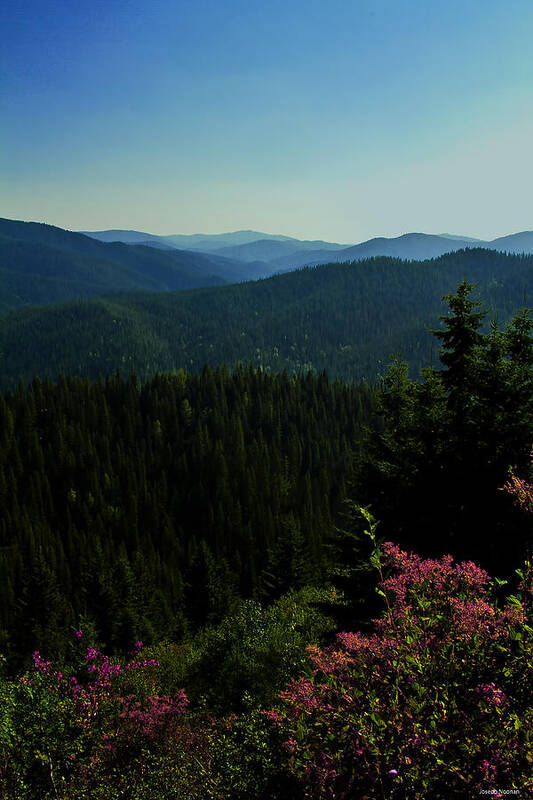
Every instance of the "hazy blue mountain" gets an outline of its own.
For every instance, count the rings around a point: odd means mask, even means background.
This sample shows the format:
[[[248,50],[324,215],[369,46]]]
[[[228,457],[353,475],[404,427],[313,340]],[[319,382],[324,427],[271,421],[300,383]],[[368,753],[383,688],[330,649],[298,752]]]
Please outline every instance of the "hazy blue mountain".
[[[302,240],[282,235],[274,235],[253,231],[245,231],[208,235],[204,234],[159,236],[138,231],[113,229],[102,231],[84,232],[90,237],[101,241],[112,242],[122,242],[128,244],[144,244],[158,249],[181,248],[194,252],[202,252],[250,265],[250,270],[238,272],[237,278],[235,270],[225,276],[229,280],[255,279],[267,276],[279,271],[278,265],[266,266],[269,262],[281,256],[308,250],[331,251],[343,249],[346,245],[316,240]]]
[[[258,259],[265,261],[270,261],[276,258],[296,254],[299,249],[297,245],[291,241],[281,241],[270,239],[262,239],[243,244],[227,246],[217,249],[215,252],[220,255],[239,259],[245,262],[254,261]]]
[[[456,239],[452,240],[436,235],[420,233],[408,233],[395,238],[376,238],[343,250],[342,254],[350,259],[357,258],[365,258],[384,255],[405,259],[422,260],[438,257],[451,250],[450,241],[452,241],[454,250],[462,249],[471,245],[471,240]]]
[[[330,251],[343,249],[347,246],[318,240],[317,241],[299,240],[294,239],[281,241],[273,239],[262,239],[248,243],[224,247],[215,251],[217,254],[247,262],[252,262],[258,259],[266,263],[285,256],[292,256],[301,251]]]
[[[163,250],[139,244],[106,243],[81,234],[42,224],[0,219],[0,310],[5,311],[32,303],[51,303],[78,297],[86,297],[109,292],[130,290],[168,291],[237,282],[262,277],[268,273],[268,269],[260,263],[248,264],[214,255],[171,249]]]
[[[301,251],[293,255],[289,255],[274,259],[271,263],[281,270],[285,270],[303,266],[312,266],[324,263],[337,263],[381,256],[389,256],[409,260],[423,260],[437,257],[445,253],[473,246],[470,240],[451,239],[435,235],[419,233],[409,233],[393,238],[378,237],[356,245],[334,250],[317,250]]]
[[[135,230],[113,229],[98,231],[80,231],[78,232],[91,238],[108,243],[115,242],[120,242],[128,244],[145,244],[149,241],[161,241],[162,245],[164,237],[153,234]],[[167,242],[167,247],[174,247],[171,243]]]
[[[533,253],[533,231],[524,231],[518,233],[498,238],[491,241],[488,246],[492,248],[504,251],[519,253]]]
[[[107,230],[87,234],[104,241],[121,241],[127,243],[144,243],[155,247],[167,245],[196,251],[214,253],[221,256],[249,263],[257,261],[271,263],[271,268],[263,271],[264,275],[308,265],[359,259],[382,255],[418,260],[435,257],[454,250],[475,246],[492,247],[491,243],[464,236],[464,237],[446,233],[437,235],[418,233],[411,233],[392,238],[379,237],[354,245],[346,245],[318,240],[300,240],[289,236],[264,234],[256,231],[242,231],[212,235],[205,234],[158,236],[130,230]]]
[[[393,238],[379,237],[354,245],[345,245],[317,240],[302,240],[279,234],[267,234],[252,230],[246,230],[217,234],[171,235],[163,236],[132,230],[108,229],[110,230],[88,232],[83,235],[64,231],[62,235],[48,233],[47,244],[56,242],[61,247],[65,247],[64,234],[82,239],[68,239],[68,248],[109,260],[109,254],[94,250],[104,242],[110,247],[120,248],[122,242],[135,249],[142,245],[176,257],[181,265],[229,282],[254,280],[305,266],[356,261],[374,257],[387,256],[408,260],[423,260],[438,257],[446,253],[478,246],[490,249],[521,253],[533,253],[533,232],[521,232],[489,241],[482,241],[469,237],[446,233],[437,235],[421,233],[409,233]],[[39,226],[34,223],[18,223],[34,225],[32,236],[42,236],[42,228],[51,229],[51,226]],[[115,249],[112,260],[127,261],[131,267],[130,258]],[[63,298],[60,289],[50,296],[50,301]],[[197,261],[201,253],[206,261]],[[30,234],[25,231],[26,241]],[[155,288],[147,284],[146,289]]]
[[[272,257],[299,250],[334,250],[348,246],[319,240],[303,240],[279,234],[270,234],[251,230],[247,230],[217,234],[201,234],[187,235],[183,234],[157,235],[131,230],[110,229],[102,231],[83,232],[84,234],[101,241],[111,242],[118,241],[129,244],[145,243],[155,247],[164,245],[193,251],[214,252],[226,257],[237,258],[246,262],[271,260],[266,244],[269,242],[273,244]],[[284,245],[285,249],[276,249],[276,244]],[[253,249],[257,242],[262,242],[261,246]],[[248,251],[248,246],[252,246],[252,250]]]
[[[243,230],[239,231],[217,234],[198,234],[188,235],[180,234],[168,235],[161,238],[183,249],[196,250],[208,252],[228,246],[233,246],[250,243],[259,240],[269,239],[276,241],[293,241],[292,237],[282,235],[271,234],[250,230]]]
[[[157,248],[165,244],[194,251],[212,253],[244,263],[261,262],[252,278],[305,266],[355,260],[384,255],[411,260],[420,260],[432,258],[464,248],[479,247],[515,252],[533,252],[533,232],[521,232],[489,241],[447,233],[437,234],[409,233],[393,238],[379,237],[354,245],[346,245],[318,240],[301,240],[288,236],[267,234],[251,230],[211,235],[206,234],[157,236],[137,231],[110,230],[90,233],[92,237],[107,241],[122,241],[128,243],[145,243]]]
[[[453,240],[457,240],[471,242],[475,246],[484,246],[485,242],[477,238],[469,237],[465,236],[446,233],[441,233],[437,236]]]
[[[193,234],[189,235],[183,234],[157,235],[135,230],[111,229],[99,231],[82,231],[83,234],[98,240],[108,242],[122,242],[128,244],[138,244],[148,241],[161,244],[165,243],[171,247],[188,250],[212,251],[228,246],[232,247],[260,240],[287,241],[301,241],[284,235],[276,235],[250,230],[246,230],[216,234]]]
[[[142,232],[113,230],[111,231],[103,231],[101,236],[91,232],[83,233],[91,238],[108,243],[118,242],[126,244],[143,245],[163,250],[173,250],[178,249],[175,245],[156,235],[146,234]]]
[[[533,233],[527,231],[489,241],[482,241],[467,237],[460,238],[449,234],[436,235],[420,233],[410,233],[394,238],[375,238],[359,244],[341,249],[331,250],[310,250],[282,256],[271,261],[281,272],[303,266],[315,266],[326,262],[331,263],[365,259],[380,256],[389,256],[409,260],[422,260],[438,257],[448,252],[475,247],[520,253],[533,253]]]
[[[143,245],[157,249],[164,250],[174,250],[178,249],[173,245],[169,243],[158,238],[151,238],[138,242],[137,244]]]

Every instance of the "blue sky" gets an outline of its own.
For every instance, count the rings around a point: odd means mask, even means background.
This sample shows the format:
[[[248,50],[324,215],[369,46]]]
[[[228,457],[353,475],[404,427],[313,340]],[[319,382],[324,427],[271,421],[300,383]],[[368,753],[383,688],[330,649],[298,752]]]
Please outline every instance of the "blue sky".
[[[163,0],[141,1],[4,0],[0,14],[3,43],[0,55],[0,216],[42,221],[73,229],[134,228],[156,233],[210,233],[247,228],[311,238],[354,243],[377,235],[394,236],[408,231],[449,232],[489,238],[533,227],[533,2],[529,0],[344,0],[269,0]]]

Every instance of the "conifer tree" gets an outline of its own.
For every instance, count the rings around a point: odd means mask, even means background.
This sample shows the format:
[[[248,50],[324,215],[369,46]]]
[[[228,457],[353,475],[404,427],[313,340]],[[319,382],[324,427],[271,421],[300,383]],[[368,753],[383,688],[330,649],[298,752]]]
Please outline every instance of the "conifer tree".
[[[434,332],[444,345],[441,352],[442,370],[425,369],[420,384],[408,378],[406,366],[396,360],[386,376],[381,394],[382,430],[369,435],[357,463],[357,502],[370,504],[382,521],[385,536],[395,536],[407,545],[430,555],[449,550],[457,557],[475,559],[496,573],[506,573],[523,553],[524,523],[512,510],[508,501],[496,490],[504,481],[509,464],[516,464],[523,468],[527,463],[530,433],[533,428],[533,368],[531,331],[533,327],[530,313],[523,311],[503,331],[494,323],[486,334],[481,327],[486,314],[470,296],[473,286],[462,281],[455,295],[446,295],[450,313],[442,318],[446,329]]]

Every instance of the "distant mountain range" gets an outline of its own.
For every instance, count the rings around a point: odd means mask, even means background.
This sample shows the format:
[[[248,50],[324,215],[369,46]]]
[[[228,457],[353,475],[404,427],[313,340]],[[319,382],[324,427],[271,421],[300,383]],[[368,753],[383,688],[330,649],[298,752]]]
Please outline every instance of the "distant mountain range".
[[[533,253],[533,231],[526,231],[488,241],[448,234],[409,233],[393,238],[374,238],[359,244],[347,245],[322,241],[301,240],[287,236],[266,234],[258,231],[242,231],[214,235],[200,234],[188,236],[182,235],[159,236],[135,231],[107,230],[109,231],[84,232],[89,236],[106,241],[119,241],[127,243],[149,243],[154,247],[177,247],[214,254],[259,266],[265,275],[306,266],[357,260],[384,255],[410,260],[424,260],[462,249],[476,247],[519,253]]]
[[[486,242],[445,234],[434,235],[410,233],[394,238],[377,238],[355,245],[346,245],[318,240],[312,241],[248,230],[212,235],[205,234],[158,236],[136,230],[111,230],[84,233],[68,231],[49,225],[0,219],[0,313],[27,305],[56,303],[71,299],[95,296],[117,291],[173,291],[249,281],[304,267],[330,263],[349,262],[384,256],[417,261],[440,257],[445,253],[475,247],[519,253],[533,253],[533,232],[526,231]]]
[[[186,235],[182,234],[168,235],[158,235],[132,230],[111,229],[102,231],[80,231],[86,235],[107,242],[119,241],[124,243],[133,244],[145,243],[149,241],[162,243],[179,249],[196,250],[207,252],[228,246],[233,246],[251,243],[260,239],[268,239],[274,241],[293,241],[292,237],[280,235],[273,235],[250,230],[245,230],[228,233],[216,234],[200,234]]]

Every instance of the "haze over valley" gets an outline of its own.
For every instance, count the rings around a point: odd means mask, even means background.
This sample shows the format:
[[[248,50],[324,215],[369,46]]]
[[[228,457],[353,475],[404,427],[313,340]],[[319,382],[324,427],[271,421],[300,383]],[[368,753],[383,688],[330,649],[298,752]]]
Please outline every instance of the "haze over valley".
[[[378,237],[361,243],[349,245],[320,241],[300,240],[292,237],[266,234],[255,231],[239,231],[231,233],[205,235],[199,234],[191,236],[177,235],[155,236],[135,231],[105,230],[107,231],[83,232],[96,239],[109,242],[116,241],[133,244],[150,244],[156,247],[173,247],[211,253],[249,263],[264,261],[269,264],[270,270],[281,270],[326,263],[359,260],[370,257],[387,255],[408,260],[421,260],[439,256],[445,253],[465,248],[477,247],[510,252],[533,252],[533,231],[525,231],[500,237],[489,241],[456,235],[444,234],[406,233],[397,237]]]

